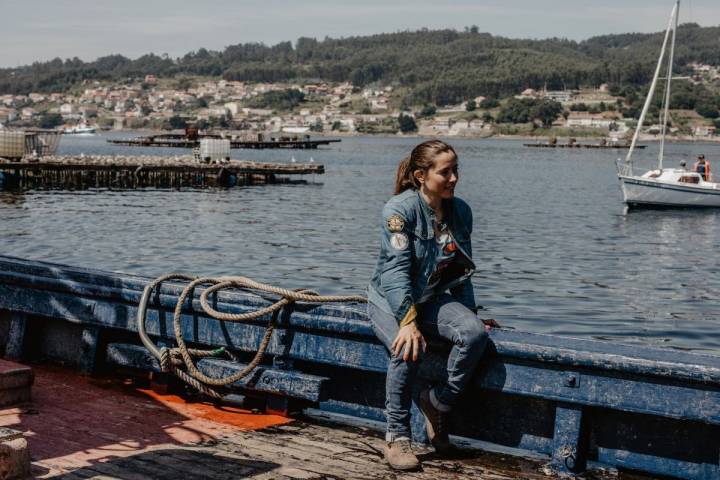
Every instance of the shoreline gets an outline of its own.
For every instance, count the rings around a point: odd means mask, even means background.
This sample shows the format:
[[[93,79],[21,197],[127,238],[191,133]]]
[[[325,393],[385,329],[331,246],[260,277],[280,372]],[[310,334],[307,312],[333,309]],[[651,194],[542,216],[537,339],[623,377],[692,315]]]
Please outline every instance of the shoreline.
[[[398,134],[384,133],[374,134],[351,132],[307,132],[310,137],[330,138],[334,137],[339,138],[366,137],[391,138],[403,137],[412,138],[436,138],[456,140],[483,140],[487,139],[535,141],[539,143],[546,143],[552,136],[559,140],[572,138],[568,135],[555,135],[549,134],[535,135],[494,134],[489,136],[485,135],[427,135],[415,133]],[[700,138],[688,135],[683,136],[672,136],[666,137],[665,141],[669,143],[701,143],[716,144],[720,143],[720,135]],[[145,135],[154,133],[159,134],[175,132],[171,130],[138,129],[114,129],[109,130],[101,130],[102,133],[122,133],[131,134],[135,133]],[[594,134],[583,136],[574,136],[579,143],[593,143],[607,137],[608,135]],[[659,135],[640,135],[638,142],[655,143],[662,141]],[[232,130],[225,130],[229,132],[235,132]]]

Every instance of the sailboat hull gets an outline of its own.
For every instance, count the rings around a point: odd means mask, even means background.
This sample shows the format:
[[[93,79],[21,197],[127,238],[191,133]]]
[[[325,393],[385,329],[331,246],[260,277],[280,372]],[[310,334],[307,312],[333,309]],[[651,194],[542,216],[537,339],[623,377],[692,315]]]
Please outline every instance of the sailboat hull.
[[[720,207],[720,190],[706,186],[686,185],[675,183],[668,183],[642,177],[628,176],[619,176],[624,197],[624,201],[628,206],[639,207],[656,207],[660,208],[667,207],[705,207],[709,208]]]

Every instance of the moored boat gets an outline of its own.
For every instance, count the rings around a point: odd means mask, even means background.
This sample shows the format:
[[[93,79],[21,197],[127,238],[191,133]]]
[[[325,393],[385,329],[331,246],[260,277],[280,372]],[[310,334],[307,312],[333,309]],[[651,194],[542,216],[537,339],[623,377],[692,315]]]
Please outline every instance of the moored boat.
[[[624,164],[618,163],[618,175],[623,195],[623,200],[627,207],[720,207],[720,183],[712,182],[709,176],[676,168],[663,168],[665,138],[669,114],[670,95],[673,71],[673,60],[680,2],[677,0],[672,11],[651,85],[642,111]],[[670,45],[667,63],[667,71],[665,89],[663,93],[663,106],[661,114],[661,139],[658,160],[658,168],[648,171],[641,175],[636,175],[633,170],[632,156],[640,132],[654,95],[668,44]]]
[[[557,471],[578,473],[599,466],[700,480],[720,478],[720,357],[684,352],[494,329],[490,335],[492,345],[450,424],[455,443],[473,442],[485,449],[539,455]],[[4,357],[55,360],[87,372],[151,372],[160,383],[172,377],[138,338],[138,304],[150,278],[0,256],[0,336]],[[315,304],[300,301],[287,303],[277,315],[264,358],[251,375],[228,387],[228,392],[261,401],[267,410],[288,415],[295,410],[339,422],[382,427],[387,352],[375,337],[362,304]],[[245,322],[222,322],[208,316],[201,305],[202,288],[196,288],[187,302],[177,302],[184,285],[164,281],[158,290],[147,297],[147,334],[160,345],[176,345],[173,311],[179,315],[183,340],[196,347],[211,347],[221,353],[232,352],[234,361],[208,356],[196,364],[205,375],[222,376],[244,370],[264,340],[270,314]],[[235,314],[253,312],[277,302],[278,296],[239,291],[212,293],[209,298],[215,310]],[[444,370],[444,347],[436,345],[422,362],[420,386],[437,380]],[[413,409],[413,430],[416,440],[424,441],[423,418]]]
[[[661,207],[720,207],[720,184],[715,182],[707,182],[699,173],[689,172],[683,168],[665,168],[658,170],[651,170],[640,176],[623,176],[621,184],[625,201],[628,206]]]

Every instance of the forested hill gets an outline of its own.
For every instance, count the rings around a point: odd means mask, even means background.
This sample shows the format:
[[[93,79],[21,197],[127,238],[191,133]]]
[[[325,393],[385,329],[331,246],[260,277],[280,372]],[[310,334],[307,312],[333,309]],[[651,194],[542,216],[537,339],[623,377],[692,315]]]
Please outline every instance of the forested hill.
[[[254,43],[232,45],[221,51],[198,50],[176,59],[149,54],[133,60],[120,55],[110,55],[89,63],[74,59],[64,61],[60,59],[18,68],[0,70],[0,93],[17,93],[64,91],[86,80],[123,81],[129,77],[191,75],[214,76],[232,80],[271,82],[302,80],[349,81],[360,87],[377,81],[410,87],[412,102],[431,102],[442,105],[479,95],[503,96],[517,93],[528,87],[554,89],[596,86],[602,83],[644,85],[650,80],[664,33],[605,35],[578,42],[562,39],[528,40],[511,39],[478,32],[475,26],[463,32],[452,30],[425,30],[336,39],[301,38],[294,44],[285,42],[272,46]],[[678,30],[676,57],[680,69],[690,61],[720,65],[720,27],[701,27],[696,24],[684,24]]]

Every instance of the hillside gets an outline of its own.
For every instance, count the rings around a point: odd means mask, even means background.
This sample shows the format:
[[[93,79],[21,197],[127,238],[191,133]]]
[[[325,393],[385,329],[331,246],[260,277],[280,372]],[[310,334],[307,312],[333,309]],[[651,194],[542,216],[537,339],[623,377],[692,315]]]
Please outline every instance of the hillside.
[[[443,105],[458,102],[478,95],[507,96],[529,87],[554,89],[592,87],[605,83],[621,86],[644,86],[650,78],[662,39],[662,33],[605,35],[578,42],[562,39],[526,40],[511,39],[478,32],[474,27],[462,32],[451,30],[425,30],[333,39],[300,38],[294,45],[286,41],[273,46],[251,43],[229,46],[223,51],[198,50],[175,59],[148,54],[134,60],[118,55],[110,55],[88,63],[78,59],[56,60],[12,69],[0,69],[0,94],[66,91],[84,80],[119,81],[151,74],[163,77],[182,75],[212,76],[252,82],[304,81],[348,81],[358,86],[379,82],[407,87],[411,91],[409,101],[417,104],[427,102]],[[700,27],[696,24],[685,24],[679,28],[676,54],[679,68],[693,61],[720,66],[720,27]]]

